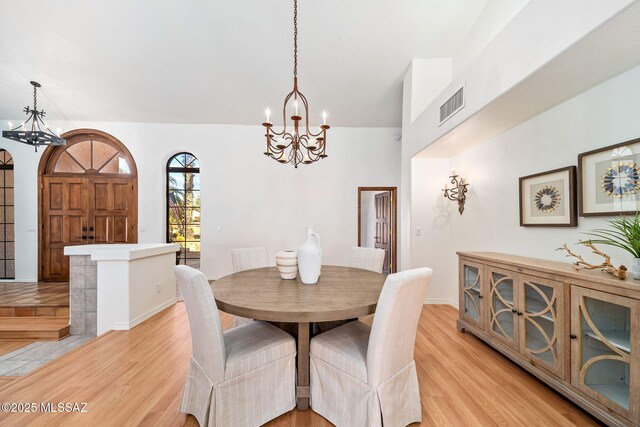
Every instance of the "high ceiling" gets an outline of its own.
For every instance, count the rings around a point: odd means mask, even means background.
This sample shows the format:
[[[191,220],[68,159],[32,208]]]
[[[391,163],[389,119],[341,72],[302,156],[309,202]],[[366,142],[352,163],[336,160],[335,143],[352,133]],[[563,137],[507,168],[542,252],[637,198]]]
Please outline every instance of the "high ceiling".
[[[44,84],[40,105],[48,110],[50,119],[176,123],[256,124],[262,120],[264,108],[280,111],[284,96],[292,87],[292,0],[254,0],[232,1],[210,0],[125,0],[91,1],[84,0],[30,1],[0,0],[0,118],[21,118],[21,108],[32,103],[30,79]],[[299,66],[300,86],[312,105],[311,115],[319,120],[321,109],[328,109],[330,124],[336,126],[400,126],[402,78],[412,58],[451,57],[456,52],[488,0],[299,0]]]

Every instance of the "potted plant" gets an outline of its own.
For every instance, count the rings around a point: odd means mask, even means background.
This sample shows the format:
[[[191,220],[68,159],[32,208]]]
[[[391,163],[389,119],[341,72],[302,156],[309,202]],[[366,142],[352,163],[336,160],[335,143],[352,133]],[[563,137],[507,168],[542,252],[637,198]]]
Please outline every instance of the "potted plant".
[[[596,244],[601,244],[613,246],[620,248],[631,254],[633,257],[632,274],[634,279],[640,279],[640,210],[632,217],[622,216],[613,220],[608,221],[611,229],[597,229],[585,234],[596,237],[597,238],[589,241]]]

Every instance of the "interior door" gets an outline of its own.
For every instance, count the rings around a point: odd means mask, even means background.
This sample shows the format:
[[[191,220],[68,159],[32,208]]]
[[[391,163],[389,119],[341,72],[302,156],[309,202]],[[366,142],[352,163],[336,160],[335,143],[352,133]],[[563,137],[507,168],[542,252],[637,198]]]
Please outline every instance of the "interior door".
[[[68,259],[64,255],[64,246],[87,244],[88,240],[89,214],[86,178],[69,178],[43,177],[42,205],[43,209],[42,233],[43,257],[41,276],[44,281],[67,281],[69,274],[69,266]]]
[[[137,216],[134,198],[134,184],[131,179],[123,178],[92,178],[88,180],[90,207],[90,217],[91,221],[88,238],[93,243],[99,244],[116,243],[137,243],[137,228],[134,221]]]
[[[391,222],[391,191],[375,194],[376,226],[375,248],[383,249],[385,252],[385,257],[383,265],[383,273],[388,274],[391,272],[391,232],[390,228]]]

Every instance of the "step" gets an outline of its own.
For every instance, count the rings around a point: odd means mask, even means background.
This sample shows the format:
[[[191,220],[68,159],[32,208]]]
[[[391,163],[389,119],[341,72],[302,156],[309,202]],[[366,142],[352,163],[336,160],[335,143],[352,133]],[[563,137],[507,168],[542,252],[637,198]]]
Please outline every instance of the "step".
[[[41,316],[39,317],[0,317],[0,341],[19,341],[23,340],[36,341],[54,341],[59,340],[69,335],[70,332],[69,317],[49,317]]]
[[[69,305],[61,306],[41,306],[43,305],[33,306],[26,305],[24,306],[0,306],[0,318],[9,317],[62,317],[69,318]]]

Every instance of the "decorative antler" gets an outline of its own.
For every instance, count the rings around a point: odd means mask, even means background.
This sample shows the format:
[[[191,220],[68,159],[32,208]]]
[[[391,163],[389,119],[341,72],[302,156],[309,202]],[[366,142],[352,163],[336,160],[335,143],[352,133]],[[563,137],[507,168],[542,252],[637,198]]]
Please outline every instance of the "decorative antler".
[[[597,249],[590,240],[586,241],[580,241],[577,243],[591,248],[593,253],[604,258],[604,260],[601,264],[597,265],[587,263],[582,256],[576,254],[571,251],[566,243],[555,250],[567,252],[567,257],[573,257],[577,259],[573,264],[574,269],[579,270],[583,269],[588,270],[601,269],[601,271],[606,272],[622,280],[626,279],[627,268],[623,265],[616,269],[611,262],[611,257]]]

